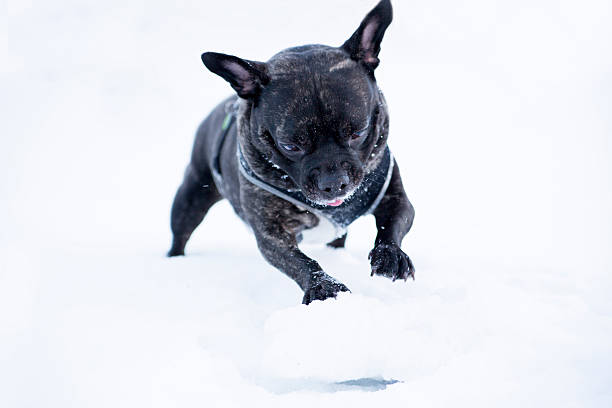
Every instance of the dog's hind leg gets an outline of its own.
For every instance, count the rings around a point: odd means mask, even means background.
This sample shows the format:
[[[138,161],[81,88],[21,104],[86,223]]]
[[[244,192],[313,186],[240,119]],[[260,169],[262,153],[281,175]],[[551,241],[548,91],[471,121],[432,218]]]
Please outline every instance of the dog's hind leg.
[[[346,232],[345,234],[340,237],[337,238],[328,243],[327,242],[327,246],[335,249],[343,248],[345,247],[345,243],[347,236]]]
[[[185,246],[192,233],[195,229],[202,221],[209,209],[218,201],[222,198],[215,185],[210,171],[198,172],[194,169],[192,165],[189,165],[185,173],[184,179],[176,194],[171,212],[171,227],[173,235],[173,241],[172,246],[167,255],[168,257],[183,255]]]

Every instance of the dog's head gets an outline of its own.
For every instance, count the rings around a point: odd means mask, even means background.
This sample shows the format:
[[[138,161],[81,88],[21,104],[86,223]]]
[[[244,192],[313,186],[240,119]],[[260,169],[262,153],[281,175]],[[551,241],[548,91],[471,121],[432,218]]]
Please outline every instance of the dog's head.
[[[365,175],[377,165],[386,145],[388,118],[384,99],[376,84],[374,72],[379,63],[378,55],[382,38],[392,19],[392,8],[389,0],[382,0],[364,19],[352,36],[340,47],[313,45],[292,48],[282,51],[265,63],[245,60],[234,56],[216,53],[204,53],[202,59],[207,68],[227,80],[244,102],[241,106],[239,117],[239,138],[245,157],[257,175],[269,183],[283,188],[301,190],[308,199],[317,204],[334,206],[339,205],[358,188]]]

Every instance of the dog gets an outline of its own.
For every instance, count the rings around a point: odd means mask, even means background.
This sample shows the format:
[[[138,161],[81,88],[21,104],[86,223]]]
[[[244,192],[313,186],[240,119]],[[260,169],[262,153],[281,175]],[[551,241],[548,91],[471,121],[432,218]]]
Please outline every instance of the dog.
[[[344,247],[347,227],[355,218],[370,213],[374,215],[378,232],[369,257],[372,275],[382,275],[394,280],[414,277],[415,269],[410,259],[399,246],[412,225],[415,211],[404,191],[398,166],[387,145],[389,118],[385,100],[377,85],[374,73],[379,63],[380,44],[393,16],[390,0],[382,0],[370,11],[350,38],[342,46],[309,45],[294,47],[281,51],[266,62],[251,61],[220,53],[207,52],[200,56],[207,69],[227,80],[237,94],[219,104],[198,128],[190,161],[173,203],[171,213],[172,245],[167,256],[183,255],[188,239],[213,205],[221,199],[227,199],[239,217],[251,227],[262,255],[269,263],[293,279],[304,292],[303,304],[335,297],[339,292],[350,291],[346,286],[324,272],[317,262],[303,253],[298,246],[303,232],[313,228],[323,221],[330,221],[336,228],[336,238],[327,244],[335,249]]]

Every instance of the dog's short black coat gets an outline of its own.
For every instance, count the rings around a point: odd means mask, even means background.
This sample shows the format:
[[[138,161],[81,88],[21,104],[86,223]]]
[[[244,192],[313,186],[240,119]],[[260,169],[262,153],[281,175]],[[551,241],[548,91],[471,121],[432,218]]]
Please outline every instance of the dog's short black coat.
[[[374,72],[379,63],[378,55],[383,36],[392,19],[392,8],[389,0],[382,0],[365,18],[351,37],[340,47],[313,45],[290,48],[277,54],[264,64],[218,53],[204,53],[202,59],[207,68],[229,82],[238,95],[223,102],[207,117],[198,129],[190,163],[175,198],[171,214],[173,241],[168,256],[183,255],[186,242],[212,205],[223,198],[228,199],[238,215],[252,227],[259,249],[267,261],[295,280],[304,292],[303,303],[334,297],[340,291],[348,291],[347,287],[323,272],[318,263],[304,254],[298,247],[300,233],[317,225],[320,218],[305,207],[297,206],[249,182],[240,171],[237,155],[238,143],[246,162],[259,179],[282,190],[300,190],[309,201],[317,205],[337,205],[359,190],[360,183],[380,164],[386,148],[389,121],[385,100],[376,83]],[[408,256],[400,249],[401,241],[412,225],[414,210],[403,189],[398,167],[394,165],[390,181],[383,197],[373,212],[378,232],[370,257],[372,275],[384,275],[394,280],[414,277],[414,268]],[[225,131],[228,105],[237,105],[236,124]],[[219,170],[223,178],[222,186],[216,186],[211,170],[214,158],[218,158]],[[327,244],[336,249],[344,246],[346,234]],[[221,134],[224,138],[220,152],[214,151]]]

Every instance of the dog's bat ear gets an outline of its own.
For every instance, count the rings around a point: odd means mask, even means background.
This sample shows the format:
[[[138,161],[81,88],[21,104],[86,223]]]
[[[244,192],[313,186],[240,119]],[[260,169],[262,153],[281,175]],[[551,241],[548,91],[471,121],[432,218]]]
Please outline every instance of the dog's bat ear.
[[[219,53],[209,52],[205,52],[201,57],[204,64],[209,70],[227,80],[239,96],[246,99],[256,97],[260,92],[262,87],[266,85],[269,81],[266,71],[266,67],[265,63],[246,60],[233,56]]]
[[[379,62],[378,55],[380,51],[380,45],[386,30],[392,20],[392,8],[390,0],[381,0],[375,8],[370,11],[361,23],[359,27],[347,41],[341,47],[347,51],[352,59],[362,63],[368,68],[373,71],[378,66]]]

